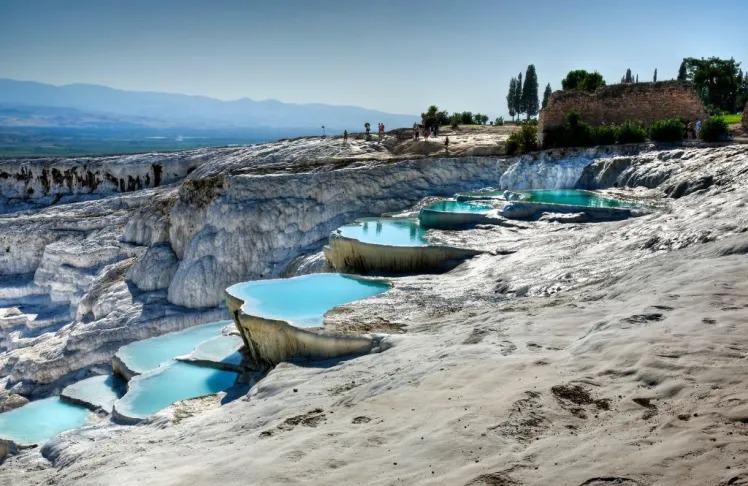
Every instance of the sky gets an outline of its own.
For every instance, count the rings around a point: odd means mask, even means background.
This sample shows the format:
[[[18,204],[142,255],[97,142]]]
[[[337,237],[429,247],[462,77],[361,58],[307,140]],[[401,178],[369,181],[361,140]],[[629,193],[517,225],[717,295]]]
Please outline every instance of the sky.
[[[122,89],[203,95],[226,100],[248,97],[256,100],[275,99],[285,102],[354,105],[396,113],[420,113],[433,103],[451,112],[466,110],[507,117],[506,94],[510,78],[535,64],[541,92],[547,82],[555,91],[569,69],[599,70],[609,84],[618,82],[628,67],[642,80],[651,80],[655,68],[660,80],[675,78],[682,57],[734,57],[748,71],[748,0],[483,0],[344,0],[260,0],[0,0],[0,78],[38,81],[52,84],[93,83]]]

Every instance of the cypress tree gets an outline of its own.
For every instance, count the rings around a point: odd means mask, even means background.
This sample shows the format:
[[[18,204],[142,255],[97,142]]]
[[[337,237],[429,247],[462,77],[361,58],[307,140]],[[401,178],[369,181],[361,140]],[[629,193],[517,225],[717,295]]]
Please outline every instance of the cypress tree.
[[[526,119],[529,120],[532,116],[536,116],[539,110],[538,89],[538,82],[535,67],[532,63],[527,69],[523,88],[522,89],[522,105],[526,114]]]
[[[515,111],[518,117],[524,112],[522,104],[522,74],[521,71],[518,75],[517,80],[515,87],[514,100],[515,107]]]
[[[653,82],[657,82],[657,69],[655,69],[654,72],[653,78]]]
[[[512,121],[514,121],[514,117],[516,113],[514,100],[516,88],[516,84],[517,82],[516,78],[512,77],[510,81],[508,93],[506,97],[508,110],[509,113],[512,118]]]
[[[628,84],[633,82],[633,79],[632,74],[630,69],[627,69],[626,72],[625,76],[625,80],[624,82]]]
[[[687,81],[688,77],[687,69],[687,65],[685,59],[681,62],[679,69],[677,79],[679,81]]]
[[[552,93],[552,89],[551,88],[550,83],[548,83],[545,89],[544,93],[541,107],[544,108],[547,106],[550,97]]]
[[[639,83],[638,79],[638,75],[637,73],[635,80],[636,83]]]

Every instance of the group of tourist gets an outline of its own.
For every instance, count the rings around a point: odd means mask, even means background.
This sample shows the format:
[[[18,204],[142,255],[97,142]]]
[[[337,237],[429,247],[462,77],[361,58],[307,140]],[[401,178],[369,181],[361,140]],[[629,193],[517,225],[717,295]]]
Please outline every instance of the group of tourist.
[[[413,128],[413,140],[418,140],[422,134],[426,141],[429,137],[435,138],[438,134],[438,127],[426,127],[425,125],[414,123]]]
[[[378,123],[378,135],[380,143],[383,140],[385,132],[385,125],[382,123]],[[366,140],[369,141],[371,140],[371,125],[367,121],[364,125],[366,136]],[[346,143],[348,142],[348,133],[346,128],[343,134],[343,142]]]

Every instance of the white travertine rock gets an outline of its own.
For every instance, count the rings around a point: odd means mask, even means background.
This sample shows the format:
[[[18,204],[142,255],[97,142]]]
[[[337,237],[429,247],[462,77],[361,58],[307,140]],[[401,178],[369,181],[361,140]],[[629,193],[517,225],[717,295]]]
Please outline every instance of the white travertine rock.
[[[140,290],[148,291],[168,288],[170,282],[177,269],[178,263],[176,255],[168,244],[158,244],[149,248],[128,271],[127,278],[131,280]]]

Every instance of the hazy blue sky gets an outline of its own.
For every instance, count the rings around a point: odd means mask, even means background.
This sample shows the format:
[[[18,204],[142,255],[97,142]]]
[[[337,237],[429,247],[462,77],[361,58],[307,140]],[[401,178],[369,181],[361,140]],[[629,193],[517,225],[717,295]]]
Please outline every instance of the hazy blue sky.
[[[0,0],[0,77],[64,84],[79,82],[102,84],[118,88],[205,95],[222,99],[250,98],[355,105],[401,113],[417,113],[433,102],[450,111],[467,110],[484,112],[493,117],[506,112],[505,95],[510,78],[534,62],[542,89],[547,81],[557,90],[565,73],[576,68],[600,71],[608,82],[617,82],[628,67],[648,81],[657,67],[660,80],[675,77],[681,59],[686,56],[735,57],[748,70],[748,0],[625,0],[568,1],[560,0],[473,1],[367,0],[326,1],[142,0]]]

